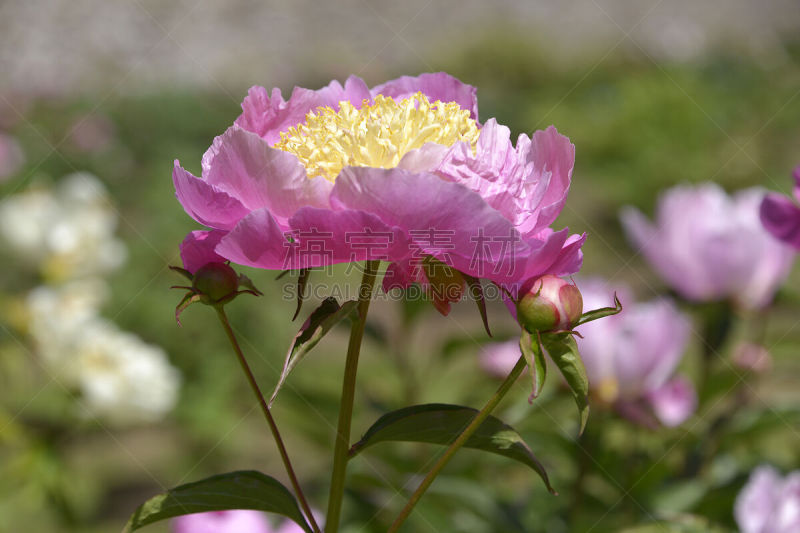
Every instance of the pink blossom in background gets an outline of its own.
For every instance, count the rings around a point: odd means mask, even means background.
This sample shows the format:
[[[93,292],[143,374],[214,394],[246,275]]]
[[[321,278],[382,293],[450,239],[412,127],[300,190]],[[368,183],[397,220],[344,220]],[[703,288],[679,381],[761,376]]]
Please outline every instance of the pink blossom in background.
[[[373,259],[391,262],[383,282],[388,289],[426,281],[419,262],[430,255],[466,274],[507,284],[548,273],[569,274],[579,270],[582,258],[580,249],[585,237],[549,228],[566,201],[574,163],[574,146],[552,127],[511,141],[510,130],[491,119],[481,126],[477,121],[476,89],[443,72],[399,78],[370,89],[359,77],[352,76],[342,85],[336,81],[317,91],[295,88],[287,101],[278,89],[251,88],[242,105],[242,114],[224,134],[216,138],[202,160],[201,178],[195,177],[175,162],[173,178],[177,196],[187,213],[213,232],[213,239],[192,231],[182,246],[197,257],[202,246],[237,264],[269,269],[294,269]]]
[[[482,346],[479,356],[479,363],[482,369],[489,375],[499,378],[506,378],[515,365],[521,355],[521,351],[518,339],[505,342],[487,343]]]
[[[734,508],[734,515],[741,533],[795,533],[800,531],[800,471],[794,471],[784,478],[775,470],[768,466],[762,466],[757,468],[752,472],[748,481],[737,497]]]
[[[649,222],[637,209],[625,208],[622,214],[622,222],[633,245],[642,252],[651,265],[671,287],[686,299],[699,302],[729,299],[745,309],[759,309],[770,303],[778,287],[786,278],[792,265],[794,254],[790,248],[774,239],[763,227],[759,218],[759,208],[764,194],[761,189],[753,188],[740,191],[730,196],[713,182],[696,186],[677,186],[663,193],[659,199],[654,223]]]
[[[228,511],[217,511],[184,515],[172,520],[171,525],[174,533],[276,533],[268,520],[267,515],[259,511],[247,510],[230,510]],[[298,532],[303,530],[298,527]]]
[[[591,392],[596,399],[615,408],[624,416],[644,425],[654,426],[656,420],[666,426],[675,426],[684,422],[696,409],[697,401],[694,386],[686,379],[674,373],[684,354],[690,330],[690,321],[669,301],[664,299],[643,303],[635,302],[626,287],[611,286],[600,279],[580,281],[578,285],[582,293],[585,307],[591,309],[614,306],[613,297],[615,289],[623,305],[622,313],[578,326],[576,330],[584,336],[577,343],[588,374]]]
[[[760,218],[767,231],[780,240],[790,245],[796,250],[800,250],[800,207],[798,203],[800,199],[800,165],[794,169],[793,175],[795,182],[793,193],[795,201],[782,195],[774,193],[768,193],[764,198],[760,207]]]
[[[0,182],[4,181],[9,178],[20,169],[25,160],[24,152],[18,142],[11,136],[0,132]]]

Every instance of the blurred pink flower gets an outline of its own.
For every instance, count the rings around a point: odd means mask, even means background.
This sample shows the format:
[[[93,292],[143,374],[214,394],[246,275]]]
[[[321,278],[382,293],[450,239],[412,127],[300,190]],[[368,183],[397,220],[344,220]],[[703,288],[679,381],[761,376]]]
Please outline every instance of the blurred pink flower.
[[[174,533],[305,533],[299,525],[288,519],[281,521],[277,527],[273,527],[266,514],[259,511],[249,510],[227,510],[183,515],[172,520],[172,529]]]
[[[734,515],[741,533],[795,533],[800,531],[800,470],[791,473],[783,479],[772,467],[762,466],[757,468],[752,472],[748,481],[737,497],[734,509]]]
[[[634,302],[627,287],[617,287],[616,291],[623,305],[623,311],[619,314],[581,325],[575,329],[584,336],[576,340],[588,374],[592,394],[603,403],[614,406],[620,413],[636,422],[651,426],[656,425],[653,415],[665,426],[676,426],[685,421],[695,410],[697,401],[693,385],[684,378],[674,376],[675,370],[683,356],[688,338],[690,323],[671,302],[663,299],[645,303]],[[580,281],[579,286],[587,309],[613,306],[614,289],[602,280]]]
[[[20,169],[25,160],[24,152],[18,142],[11,136],[0,132],[0,183],[8,178]]]
[[[513,341],[490,343],[484,344],[481,349],[479,357],[479,363],[482,369],[491,376],[499,378],[503,378],[507,377],[521,355],[519,340],[511,340]]]
[[[748,342],[741,342],[734,348],[732,359],[733,363],[738,367],[744,370],[759,373],[765,372],[771,368],[772,362],[771,356],[767,348],[759,344]]]
[[[759,208],[764,192],[754,187],[729,196],[715,183],[707,183],[699,186],[678,186],[667,191],[659,198],[655,224],[651,224],[638,210],[629,207],[623,210],[622,221],[631,240],[665,281],[683,297],[693,301],[712,301],[730,298],[742,308],[755,309],[768,305],[778,287],[788,275],[794,256],[790,248],[772,238],[759,221]]]
[[[352,76],[342,85],[336,81],[317,91],[296,87],[287,101],[278,89],[251,88],[234,125],[216,139],[203,157],[201,179],[192,175],[175,162],[173,179],[178,199],[191,217],[212,229],[213,236],[193,231],[183,243],[184,258],[195,263],[203,247],[234,263],[266,269],[296,269],[372,259],[391,261],[383,283],[387,287],[406,287],[413,282],[425,282],[425,272],[419,267],[423,257],[432,256],[472,276],[507,284],[547,273],[566,274],[578,271],[582,258],[580,249],[585,237],[549,229],[566,201],[574,163],[574,146],[553,128],[522,136],[512,145],[510,130],[491,119],[482,126],[477,123],[476,89],[443,72],[396,79],[370,89],[360,78]]]
[[[270,524],[266,515],[262,512],[250,510],[230,510],[228,511],[217,511],[184,515],[176,518],[171,522],[173,533],[276,533]],[[302,532],[302,529],[298,527],[298,531]]]
[[[800,251],[800,206],[796,203],[800,201],[800,165],[794,169],[793,175],[795,182],[793,194],[795,201],[777,193],[768,193],[764,198],[760,207],[760,215],[763,225],[772,235]]]

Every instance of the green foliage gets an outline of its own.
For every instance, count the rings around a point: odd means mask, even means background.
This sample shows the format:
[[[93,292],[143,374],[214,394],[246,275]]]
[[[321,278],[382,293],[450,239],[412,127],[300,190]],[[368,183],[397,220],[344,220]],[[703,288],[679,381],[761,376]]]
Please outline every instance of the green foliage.
[[[292,494],[279,482],[271,477],[255,471],[238,471],[218,475],[199,481],[179,486],[152,498],[143,504],[134,512],[125,528],[125,532],[132,532],[152,523],[179,516],[202,512],[243,509],[256,510],[280,514],[292,520],[303,528],[307,533],[311,533],[311,529],[306,522]]]
[[[351,458],[372,445],[382,442],[416,442],[437,444],[446,446],[452,443],[470,423],[479,411],[473,408],[444,404],[427,404],[407,407],[383,415],[370,427],[361,439],[350,448]],[[463,447],[481,450],[504,456],[524,464],[535,471],[542,479],[550,492],[555,494],[543,465],[533,454],[516,430],[495,417],[490,415],[466,442]]]

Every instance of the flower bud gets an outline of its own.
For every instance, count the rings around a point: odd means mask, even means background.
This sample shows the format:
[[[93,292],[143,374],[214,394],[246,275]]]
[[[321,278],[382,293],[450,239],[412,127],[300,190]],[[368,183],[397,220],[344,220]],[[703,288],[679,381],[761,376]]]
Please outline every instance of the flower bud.
[[[524,328],[531,332],[540,331],[569,330],[582,314],[583,303],[581,294],[576,286],[554,275],[545,275],[534,281],[530,289],[525,292],[517,302],[517,319]]]
[[[239,281],[239,277],[232,267],[224,263],[218,262],[211,262],[201,267],[195,272],[193,280],[192,287],[195,291],[208,299],[210,304],[216,303],[233,294],[238,290]]]

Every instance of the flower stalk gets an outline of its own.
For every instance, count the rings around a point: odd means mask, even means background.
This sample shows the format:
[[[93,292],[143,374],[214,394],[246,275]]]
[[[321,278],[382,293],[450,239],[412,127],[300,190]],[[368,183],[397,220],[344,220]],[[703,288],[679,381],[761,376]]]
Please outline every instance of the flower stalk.
[[[333,464],[326,522],[326,533],[336,533],[339,526],[347,465],[356,380],[358,363],[367,315],[380,261],[375,260],[366,261],[359,291],[357,314],[352,325],[346,358],[339,415],[335,442]]]
[[[232,329],[226,314],[222,305],[213,306],[217,312],[218,317],[233,348],[239,362],[251,388],[257,399],[271,431],[285,468],[296,496],[305,515],[315,533],[321,532],[299,483],[276,423],[243,353]]]
[[[521,356],[509,374],[494,394],[465,429],[448,448],[424,478],[386,533],[396,532],[411,513],[419,500],[430,486],[441,471],[458,451],[481,425],[497,406],[526,367],[525,356]]]

